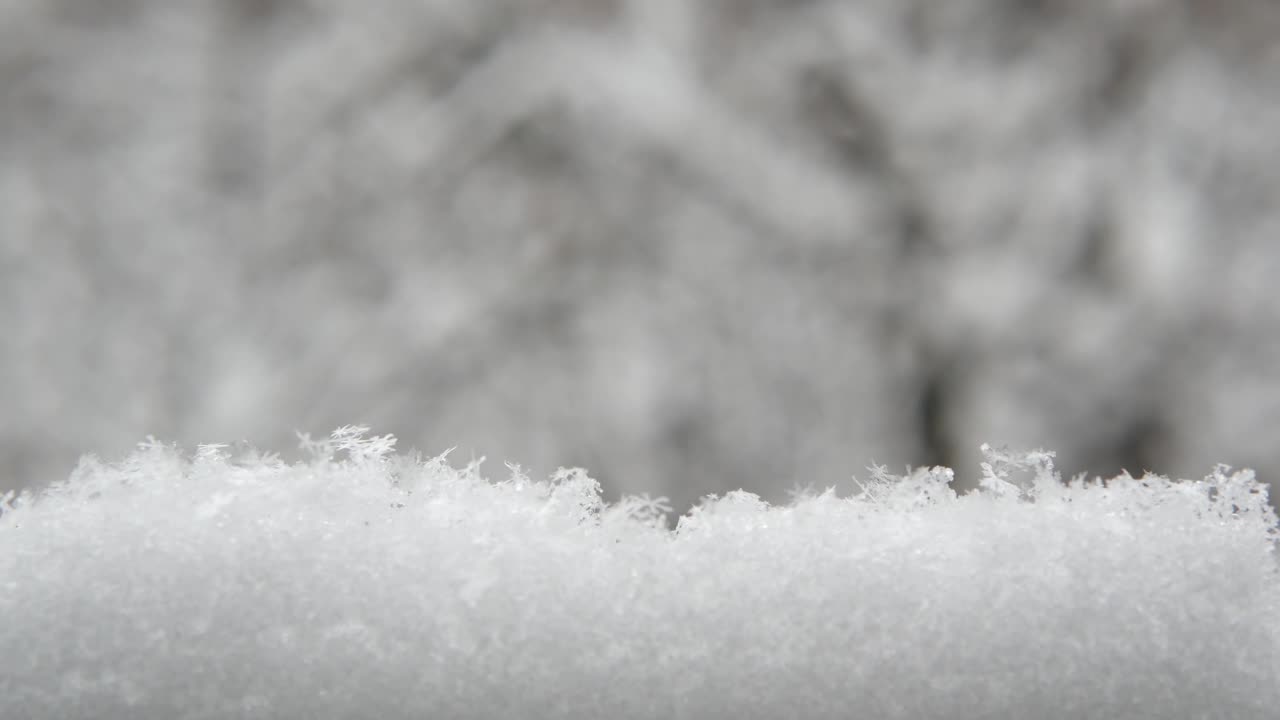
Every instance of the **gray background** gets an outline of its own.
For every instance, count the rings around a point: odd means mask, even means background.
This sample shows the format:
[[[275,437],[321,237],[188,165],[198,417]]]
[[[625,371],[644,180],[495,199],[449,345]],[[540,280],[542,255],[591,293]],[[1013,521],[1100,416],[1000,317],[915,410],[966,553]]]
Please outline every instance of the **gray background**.
[[[1280,303],[1272,286],[1280,269],[1280,5],[1259,0],[843,0],[373,0],[0,0],[0,487],[35,486],[66,475],[82,451],[118,457],[147,434],[184,443],[246,440],[270,450],[296,448],[295,429],[322,435],[340,424],[366,423],[432,455],[456,444],[455,458],[518,462],[534,473],[579,464],[617,492],[667,493],[680,511],[702,494],[743,487],[779,501],[793,484],[842,487],[869,463],[957,466],[962,488],[976,482],[979,443],[1056,449],[1064,472],[1205,474],[1219,460],[1278,474]]]

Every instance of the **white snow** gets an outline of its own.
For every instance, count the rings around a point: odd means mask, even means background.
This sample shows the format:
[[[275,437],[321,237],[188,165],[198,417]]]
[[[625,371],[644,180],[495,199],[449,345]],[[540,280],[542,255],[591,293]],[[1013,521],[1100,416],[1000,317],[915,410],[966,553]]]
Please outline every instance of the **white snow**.
[[[6,496],[0,508],[0,718],[448,717],[597,718],[1272,718],[1280,704],[1280,568],[1276,564],[1277,519],[1253,473],[1220,467],[1198,482],[1153,477],[1063,482],[1054,474],[1052,453],[985,449],[982,488],[957,496],[949,469],[919,469],[899,478],[876,466],[851,497],[805,491],[777,507],[744,490],[706,499],[668,530],[664,498],[634,497],[609,505],[585,471],[565,469],[537,482],[512,465],[510,478],[496,483],[438,458],[393,454],[394,439],[351,426],[309,446],[311,460],[288,466],[272,456],[206,444],[192,456],[151,440],[119,464],[86,459],[71,478],[37,495]]]

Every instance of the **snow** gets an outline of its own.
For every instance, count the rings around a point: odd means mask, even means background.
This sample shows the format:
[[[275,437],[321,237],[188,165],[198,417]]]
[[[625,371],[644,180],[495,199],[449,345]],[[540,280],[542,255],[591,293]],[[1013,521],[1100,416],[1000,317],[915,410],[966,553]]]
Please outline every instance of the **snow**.
[[[479,459],[459,469],[444,455],[395,454],[395,439],[347,426],[325,440],[306,440],[306,461],[290,464],[250,448],[206,444],[190,454],[151,439],[120,463],[86,458],[70,478],[39,493],[4,496],[0,523],[0,718],[422,717],[804,718],[1272,718],[1280,706],[1280,569],[1276,561],[1277,519],[1253,473],[1219,466],[1200,481],[1174,481],[1157,476],[1061,481],[1051,453],[984,449],[980,489],[957,495],[948,468],[916,468],[899,477],[876,465],[852,495],[797,489],[789,503],[774,505],[741,490],[707,498],[671,526],[666,498],[632,497],[608,504],[586,471],[565,469],[537,481],[513,464],[506,480],[485,480]]]

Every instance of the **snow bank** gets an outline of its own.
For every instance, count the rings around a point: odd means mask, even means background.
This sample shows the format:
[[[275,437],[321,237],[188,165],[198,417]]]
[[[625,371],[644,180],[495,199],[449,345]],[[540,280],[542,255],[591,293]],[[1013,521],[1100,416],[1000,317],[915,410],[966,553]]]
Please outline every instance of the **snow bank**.
[[[393,454],[394,439],[347,427],[310,446],[312,461],[288,465],[271,456],[205,445],[192,457],[151,441],[118,465],[86,459],[70,479],[37,496],[5,497],[0,527],[0,718],[551,718],[1013,718],[1274,718],[1280,709],[1280,571],[1274,557],[1278,522],[1253,474],[1220,467],[1201,482],[1123,477],[1104,482],[1059,481],[1048,453],[1015,454],[987,449],[982,489],[959,497],[950,488],[951,471],[935,467],[897,478],[876,467],[856,497],[804,492],[786,506],[770,506],[745,491],[708,499],[668,530],[661,498],[602,503],[597,483],[576,469],[534,482],[513,466],[509,479],[491,484],[471,465]]]

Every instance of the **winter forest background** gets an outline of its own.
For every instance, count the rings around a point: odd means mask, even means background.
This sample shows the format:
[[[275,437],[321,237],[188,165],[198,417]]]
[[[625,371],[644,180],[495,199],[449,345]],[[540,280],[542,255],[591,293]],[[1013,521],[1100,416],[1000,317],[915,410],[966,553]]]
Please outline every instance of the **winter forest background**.
[[[1155,471],[1198,478],[1220,461],[1280,477],[1280,293],[1280,5],[1262,0],[491,0],[0,0],[0,490],[64,478],[83,451],[117,458],[148,434],[186,444],[245,440],[269,450],[297,447],[296,429],[324,435],[341,424],[365,423],[425,452],[520,463],[538,477],[561,465],[585,466],[607,491],[667,494],[678,512],[702,495],[742,487],[774,500],[795,484],[843,488],[870,463],[955,466],[961,487],[976,483],[979,443],[1056,449],[1063,474]]]

